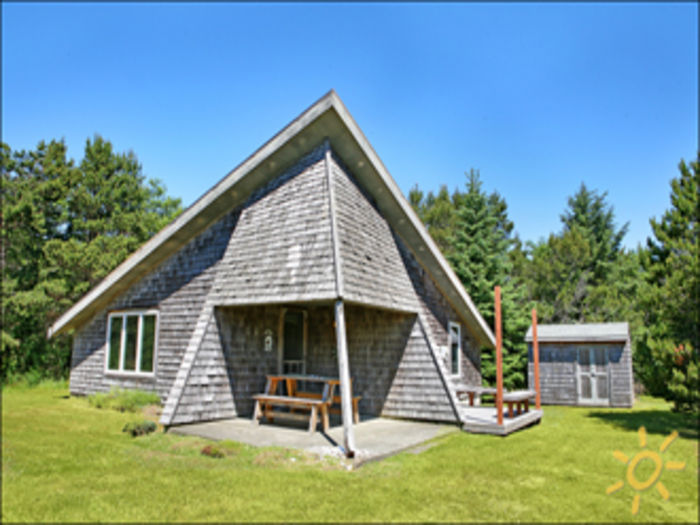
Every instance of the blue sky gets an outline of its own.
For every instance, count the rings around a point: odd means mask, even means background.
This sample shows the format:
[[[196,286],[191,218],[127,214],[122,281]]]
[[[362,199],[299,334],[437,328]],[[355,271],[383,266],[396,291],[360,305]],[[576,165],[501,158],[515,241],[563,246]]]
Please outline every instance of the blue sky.
[[[625,245],[633,248],[650,234],[649,217],[659,217],[669,206],[669,183],[681,158],[692,159],[698,150],[698,10],[697,4],[570,4],[162,4],[2,4],[2,139],[14,149],[33,149],[41,139],[65,138],[71,158],[81,159],[86,138],[98,132],[121,151],[134,150],[148,176],[159,178],[187,206],[329,89],[334,87],[405,194],[416,183],[422,190],[463,187],[465,170],[479,168],[485,189],[502,193],[521,239],[536,240],[561,229],[559,216],[581,183],[607,193],[619,223],[631,222]]]

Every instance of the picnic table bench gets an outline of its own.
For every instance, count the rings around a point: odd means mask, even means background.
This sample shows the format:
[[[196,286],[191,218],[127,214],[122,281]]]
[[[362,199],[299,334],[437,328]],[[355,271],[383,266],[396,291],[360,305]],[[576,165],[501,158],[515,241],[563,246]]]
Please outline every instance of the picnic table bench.
[[[254,423],[258,425],[263,414],[268,421],[272,421],[277,415],[290,418],[307,417],[296,413],[296,409],[309,410],[309,432],[313,433],[316,429],[318,416],[321,416],[323,431],[327,433],[329,426],[329,413],[339,413],[340,409],[331,408],[335,404],[340,404],[341,396],[333,394],[340,383],[338,378],[308,375],[268,375],[264,393],[251,396],[256,401],[253,418]],[[298,382],[316,382],[323,383],[322,392],[310,392],[298,390]],[[362,396],[353,396],[352,401],[353,414],[355,423],[359,423],[358,403]],[[280,383],[286,384],[286,395],[276,392]],[[273,412],[272,407],[289,407],[289,412]]]
[[[521,415],[522,409],[523,404],[525,413],[529,410],[529,400],[535,397],[536,393],[534,390],[516,390],[518,391],[507,392],[503,394],[503,402],[508,404],[508,417],[513,418],[513,405],[517,405],[517,415]]]

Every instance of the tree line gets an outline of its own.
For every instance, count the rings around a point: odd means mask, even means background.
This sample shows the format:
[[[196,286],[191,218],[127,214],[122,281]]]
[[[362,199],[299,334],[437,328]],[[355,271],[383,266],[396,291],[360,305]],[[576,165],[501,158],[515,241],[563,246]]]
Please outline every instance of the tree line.
[[[526,386],[527,348],[523,338],[530,323],[529,311],[535,306],[542,323],[566,323],[628,321],[631,325],[635,376],[651,394],[672,398],[680,410],[700,407],[698,368],[700,344],[700,255],[698,245],[700,222],[700,155],[694,162],[679,164],[679,175],[671,181],[671,204],[660,219],[651,219],[653,234],[644,245],[627,251],[622,244],[628,225],[618,226],[606,195],[583,185],[569,199],[561,217],[561,230],[539,241],[523,243],[515,233],[505,199],[496,192],[484,192],[478,171],[467,172],[464,189],[451,192],[443,185],[436,194],[413,187],[408,199],[488,323],[493,326],[493,287],[498,284],[503,289],[504,382],[508,389]],[[161,181],[146,178],[134,153],[117,153],[110,142],[98,136],[87,140],[81,162],[69,158],[64,141],[40,142],[34,150],[13,151],[8,144],[0,143],[1,206],[0,225],[0,269],[2,273],[2,308],[0,381],[27,374],[35,378],[65,376],[70,368],[70,336],[46,339],[46,328],[129,255],[182,212],[180,200],[169,197]],[[485,383],[493,383],[496,371],[492,352],[483,352],[482,370]]]
[[[502,286],[503,348],[504,385],[509,389],[527,386],[527,348],[524,337],[530,322],[530,310],[535,307],[541,323],[630,322],[635,378],[650,394],[672,399],[677,410],[700,410],[700,380],[698,370],[700,347],[700,252],[698,241],[700,226],[700,157],[688,164],[681,159],[678,176],[671,181],[670,206],[659,220],[650,219],[653,235],[634,250],[626,250],[622,244],[629,224],[618,225],[606,193],[591,189],[583,183],[569,199],[560,217],[560,230],[539,241],[522,242],[514,231],[514,223],[508,219],[506,200],[496,192],[485,193],[478,171],[470,170],[466,175],[465,187],[450,193],[444,184],[436,193],[423,191],[416,185],[409,193],[409,200],[489,325],[494,326],[494,285]],[[482,376],[487,385],[495,382],[494,352],[484,351],[482,355]]]
[[[59,378],[67,375],[70,365],[70,343],[68,335],[47,340],[46,329],[65,311],[143,243],[170,222],[181,210],[180,200],[169,197],[160,181],[146,178],[134,153],[116,153],[110,142],[97,136],[86,141],[83,158],[79,163],[68,157],[65,143],[61,141],[40,142],[34,150],[13,151],[6,143],[0,143],[1,206],[0,243],[0,263],[2,274],[2,309],[0,378],[3,382],[19,375],[27,375],[35,380],[47,377]]]

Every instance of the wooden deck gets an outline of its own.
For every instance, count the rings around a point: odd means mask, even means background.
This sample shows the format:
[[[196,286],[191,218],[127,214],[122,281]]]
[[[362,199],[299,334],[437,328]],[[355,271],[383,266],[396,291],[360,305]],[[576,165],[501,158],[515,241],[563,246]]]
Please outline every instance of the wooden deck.
[[[466,404],[460,404],[460,412],[462,423],[462,429],[467,432],[492,434],[504,436],[530,425],[539,423],[543,413],[542,410],[533,409],[511,418],[508,418],[507,409],[504,410],[503,424],[499,425],[497,421],[497,412],[495,407],[491,406],[486,407],[482,406],[469,406]]]

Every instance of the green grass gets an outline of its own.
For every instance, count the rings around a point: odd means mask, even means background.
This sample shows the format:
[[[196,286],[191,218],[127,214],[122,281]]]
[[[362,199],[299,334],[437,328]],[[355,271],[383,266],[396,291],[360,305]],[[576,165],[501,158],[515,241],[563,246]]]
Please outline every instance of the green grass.
[[[698,420],[671,412],[666,402],[644,397],[633,410],[616,410],[546,407],[542,424],[504,438],[454,433],[419,454],[406,453],[347,472],[331,461],[318,462],[303,454],[279,449],[259,449],[231,442],[216,445],[225,452],[218,459],[200,453],[211,441],[157,432],[134,439],[121,431],[127,422],[144,419],[143,414],[94,409],[85,399],[68,397],[65,383],[32,388],[8,387],[2,391],[2,521],[12,521],[388,521],[698,521]],[[639,515],[630,514],[634,490],[629,485],[608,496],[604,489],[625,477],[625,467],[612,457],[615,449],[631,457],[640,449],[637,429],[642,424],[648,429],[648,448],[657,450],[666,436],[676,429],[680,435],[662,455],[663,459],[687,463],[683,471],[662,471],[661,478],[671,497],[665,502],[654,488],[642,492]],[[641,481],[652,472],[643,462],[635,473]]]
[[[123,412],[137,412],[144,407],[153,404],[160,404],[160,397],[155,393],[138,390],[129,390],[112,388],[109,393],[98,393],[88,396],[88,403],[96,408],[109,408]]]

